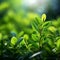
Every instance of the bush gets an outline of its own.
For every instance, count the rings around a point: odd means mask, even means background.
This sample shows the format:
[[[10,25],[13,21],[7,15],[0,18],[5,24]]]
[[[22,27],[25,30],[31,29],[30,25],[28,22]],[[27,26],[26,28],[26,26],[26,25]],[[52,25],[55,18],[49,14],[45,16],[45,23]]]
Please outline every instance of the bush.
[[[1,16],[0,21],[0,59],[7,60],[12,60],[10,59],[17,60],[60,60],[60,17],[55,20],[49,21],[46,20],[46,14],[43,14],[40,18],[40,16],[34,13],[29,13],[25,15],[24,16],[25,12],[21,11],[19,14],[13,13],[15,12],[11,9],[10,8],[8,4],[6,3],[5,3],[0,6],[4,6],[0,8],[0,16]],[[7,12],[5,11],[6,9],[7,11]],[[2,17],[1,15],[2,14]]]
[[[58,60],[59,59],[60,49],[60,32],[59,28],[60,30],[59,24],[60,22],[59,21],[60,19],[57,19],[56,24],[54,22],[56,21],[45,21],[46,18],[43,14],[42,17],[43,18],[37,17],[33,20],[30,22],[30,27],[28,29],[30,30],[31,28],[32,30],[31,34],[29,30],[28,33],[27,34],[26,28],[28,27],[23,25],[24,29],[25,29],[26,29],[26,30],[22,30],[22,28],[20,32],[21,33],[13,32],[12,32],[7,35],[6,35],[2,33],[0,33],[0,57],[4,59],[8,59],[6,60],[11,59],[19,59],[17,60],[22,59],[20,60],[28,59],[32,59],[33,60],[33,59],[37,60],[41,59],[42,60],[50,60],[48,59],[56,60],[57,59]],[[7,27],[5,25],[2,26]],[[9,25],[8,28],[10,28]],[[56,25],[57,24],[59,25]]]

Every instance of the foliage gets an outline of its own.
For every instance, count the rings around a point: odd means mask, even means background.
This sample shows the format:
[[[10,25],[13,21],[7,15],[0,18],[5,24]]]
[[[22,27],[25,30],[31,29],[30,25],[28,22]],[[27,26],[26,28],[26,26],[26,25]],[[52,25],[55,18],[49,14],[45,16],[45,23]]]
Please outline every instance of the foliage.
[[[1,15],[0,20],[0,59],[4,59],[9,60],[13,59],[14,60],[30,60],[28,59],[33,60],[49,60],[53,59],[51,60],[56,60],[60,59],[59,56],[60,58],[60,18],[55,19],[57,20],[47,21],[46,18],[46,14],[43,14],[40,18],[40,16],[34,13],[30,13],[26,14],[25,13],[24,11],[19,12],[19,14],[14,13],[14,12],[9,6],[7,3],[3,3],[6,5],[3,5],[0,9],[0,17]],[[4,13],[2,16],[3,11]],[[6,9],[7,11],[7,12],[5,11]]]

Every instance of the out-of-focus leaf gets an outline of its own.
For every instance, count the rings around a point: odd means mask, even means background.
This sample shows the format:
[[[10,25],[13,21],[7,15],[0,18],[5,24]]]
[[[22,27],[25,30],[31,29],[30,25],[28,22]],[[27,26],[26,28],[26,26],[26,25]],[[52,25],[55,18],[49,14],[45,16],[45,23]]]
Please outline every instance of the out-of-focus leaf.
[[[0,5],[0,11],[2,11],[8,8],[9,6],[9,4],[5,2],[1,4]]]
[[[1,40],[3,36],[2,37],[2,33],[0,33],[0,40]]]
[[[20,44],[20,43],[23,39],[23,37],[19,38],[14,47],[15,47]]]
[[[21,31],[18,35],[18,37],[22,37],[22,36],[24,33],[24,31]]]
[[[17,38],[16,37],[12,37],[11,40],[11,44],[15,45],[17,41]]]
[[[56,28],[53,26],[51,26],[47,29],[52,32],[56,32]]]
[[[11,34],[11,37],[16,37],[16,33],[14,32],[9,33]]]
[[[32,46],[32,44],[30,44],[29,43],[28,48],[31,48]]]
[[[24,40],[28,40],[29,38],[30,37],[26,34],[24,34]]]
[[[60,49],[60,39],[58,39],[56,43],[57,47],[57,50]]]

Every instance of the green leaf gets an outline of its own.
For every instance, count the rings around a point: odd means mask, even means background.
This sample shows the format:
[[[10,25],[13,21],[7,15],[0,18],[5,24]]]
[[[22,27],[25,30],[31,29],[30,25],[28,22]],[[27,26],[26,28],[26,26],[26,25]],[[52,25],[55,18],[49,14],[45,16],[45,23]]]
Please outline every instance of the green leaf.
[[[51,26],[47,29],[52,32],[56,32],[57,29],[53,26]]]
[[[39,40],[37,39],[39,38],[35,35],[37,34],[32,34],[32,39],[35,41]]]
[[[23,39],[23,37],[22,37],[20,38],[19,38],[14,47],[15,47],[20,44]]]
[[[38,24],[37,26],[35,22],[31,22],[33,23],[31,24],[34,31],[38,31]]]
[[[30,44],[28,45],[29,51],[32,47],[32,44]]]
[[[36,17],[35,19],[38,23],[39,24],[43,23],[42,22],[41,18],[40,17]]]
[[[17,41],[17,38],[16,37],[12,37],[11,40],[11,44],[15,45]]]
[[[2,34],[0,32],[0,41],[2,38]]]
[[[29,38],[29,37],[26,33],[24,36],[24,40],[28,40]]]
[[[22,35],[23,37],[24,31],[21,31],[18,35],[18,37],[19,39]]]
[[[45,21],[46,19],[46,14],[43,14],[42,17],[42,21]]]
[[[57,47],[58,50],[60,47],[60,39],[58,39],[56,43]]]
[[[43,27],[47,27],[48,25],[48,27],[52,25],[52,22],[50,21],[46,21],[48,22],[44,22],[42,26]]]
[[[30,44],[29,43],[28,48],[31,48],[32,44]]]

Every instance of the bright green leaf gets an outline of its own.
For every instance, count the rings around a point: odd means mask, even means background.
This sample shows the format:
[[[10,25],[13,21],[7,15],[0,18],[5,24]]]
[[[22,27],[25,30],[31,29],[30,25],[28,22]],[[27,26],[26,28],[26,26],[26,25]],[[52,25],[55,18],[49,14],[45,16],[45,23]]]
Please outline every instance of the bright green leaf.
[[[16,37],[12,37],[11,40],[11,44],[15,45],[17,41],[17,38]]]

